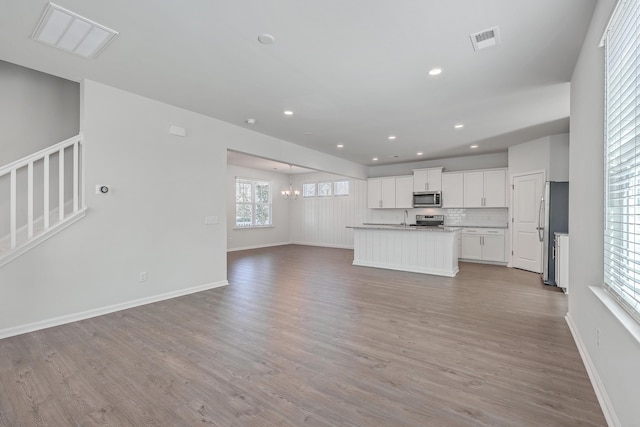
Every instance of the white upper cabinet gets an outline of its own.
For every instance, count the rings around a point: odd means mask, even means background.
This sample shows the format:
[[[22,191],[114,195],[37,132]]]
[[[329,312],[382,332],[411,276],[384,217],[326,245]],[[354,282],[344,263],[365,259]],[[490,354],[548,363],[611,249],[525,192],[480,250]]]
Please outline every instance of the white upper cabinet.
[[[368,208],[376,209],[377,208],[412,208],[412,176],[401,176],[399,177],[394,177],[372,178],[368,179]]]
[[[446,173],[442,174],[442,208],[460,208],[464,206],[463,193],[463,180],[464,174],[460,172],[461,173]]]
[[[413,176],[402,176],[400,177],[396,177],[395,182],[395,207],[405,209],[413,207],[413,182],[414,184]]]
[[[479,171],[477,172],[465,172],[463,181],[464,207],[484,207],[484,172]]]
[[[506,207],[507,205],[506,191],[507,185],[506,174],[506,170],[502,169],[497,170],[488,170],[484,172],[484,189],[485,207]]]
[[[463,188],[464,200],[463,207],[469,208],[476,207],[506,207],[506,169],[497,169],[495,170],[476,171],[470,172],[464,172]]]
[[[413,192],[432,191],[442,191],[442,167],[437,168],[419,169],[413,170]]]

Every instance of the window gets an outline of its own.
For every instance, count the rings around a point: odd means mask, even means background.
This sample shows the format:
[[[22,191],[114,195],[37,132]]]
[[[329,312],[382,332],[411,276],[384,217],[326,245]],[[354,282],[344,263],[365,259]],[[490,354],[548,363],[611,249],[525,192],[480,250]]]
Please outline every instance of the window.
[[[236,178],[236,218],[235,227],[244,228],[272,226],[271,186],[270,182]]]
[[[344,180],[342,181],[334,181],[334,190],[333,192],[335,196],[348,196],[349,194],[349,182],[348,180]]]
[[[640,29],[640,0],[628,0],[619,4],[604,38],[606,66],[605,107],[605,201],[604,276],[605,286],[617,296],[620,303],[640,321],[640,72],[640,45],[637,40]]]
[[[318,190],[318,196],[320,197],[324,197],[331,196],[332,192],[332,183],[329,181],[325,182],[318,182],[317,186]]]
[[[316,183],[304,183],[303,185],[303,189],[302,193],[304,198],[307,198],[316,197]]]

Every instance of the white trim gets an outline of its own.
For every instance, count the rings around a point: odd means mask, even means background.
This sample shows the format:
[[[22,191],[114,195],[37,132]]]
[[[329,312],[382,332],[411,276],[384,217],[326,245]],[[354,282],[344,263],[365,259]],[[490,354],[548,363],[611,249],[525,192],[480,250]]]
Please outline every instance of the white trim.
[[[123,310],[170,299],[215,288],[225,286],[229,284],[227,280],[218,282],[210,283],[157,295],[103,307],[44,320],[14,327],[6,328],[0,330],[0,339],[61,325],[74,322],[99,316]]]
[[[62,221],[47,229],[41,234],[36,237],[31,239],[26,243],[10,250],[7,254],[0,256],[0,268],[37,246],[48,239],[62,231],[86,216],[86,207],[69,216]]]
[[[37,152],[15,161],[4,166],[0,167],[0,177],[9,172],[13,169],[18,169],[23,167],[27,165],[30,161],[38,160],[44,157],[49,154],[53,154],[58,152],[68,146],[73,145],[77,140],[78,142],[80,138],[79,134],[75,136],[70,138],[43,149]]]
[[[640,345],[640,325],[633,315],[629,313],[621,303],[617,300],[618,296],[609,292],[608,290],[603,287],[597,286],[590,286],[589,288],[595,295],[605,306],[618,321],[636,341]]]
[[[327,244],[323,243],[310,242],[294,241],[296,242],[291,242],[291,244],[307,246],[322,247],[332,248],[343,249],[349,249],[353,250],[355,246],[351,245]]]
[[[627,2],[627,0],[616,0],[616,4],[608,20],[599,43],[598,47],[604,47],[605,43],[608,33],[612,26],[618,18],[624,8],[624,6]]]
[[[291,242],[280,242],[278,243],[274,243],[258,245],[247,246],[243,247],[233,248],[227,248],[227,252],[241,251],[244,250],[257,249],[269,247],[282,246],[291,244]]]
[[[398,265],[389,263],[382,264],[369,262],[357,261],[354,260],[352,265],[356,266],[369,267],[393,270],[426,274],[433,275],[448,277],[454,277],[459,272],[459,268],[456,266],[453,270],[449,270],[433,268],[424,268],[407,266],[402,264]]]
[[[274,243],[258,245],[249,246],[234,248],[228,248],[226,252],[231,252],[272,247],[290,245],[299,245],[306,246],[323,247],[341,249],[347,249],[354,250],[353,245],[345,245],[327,244],[307,242],[302,242],[297,241],[293,242],[286,242]]]
[[[513,200],[514,196],[514,186],[515,188],[514,178],[529,175],[542,174],[543,182],[542,192],[544,197],[544,187],[547,178],[546,169],[539,169],[537,170],[529,171],[510,174],[510,178],[507,190],[509,195],[508,220],[508,225],[507,229],[509,234],[509,240],[510,246],[509,250],[505,253],[506,257],[507,267],[513,268],[513,256],[514,241],[515,237],[513,231],[513,220],[512,222],[514,204]],[[543,255],[541,255],[541,261],[542,265],[545,261],[542,259]]]
[[[614,408],[593,362],[573,320],[570,313],[566,314],[565,318],[575,342],[589,377],[599,403],[608,425],[614,427],[622,427]]]

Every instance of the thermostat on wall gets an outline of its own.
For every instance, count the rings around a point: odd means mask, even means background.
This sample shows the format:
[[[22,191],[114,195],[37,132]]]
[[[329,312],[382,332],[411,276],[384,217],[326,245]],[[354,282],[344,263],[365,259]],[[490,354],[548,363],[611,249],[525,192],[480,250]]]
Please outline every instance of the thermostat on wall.
[[[111,192],[111,186],[107,185],[96,185],[96,194],[104,194],[102,195],[110,194]]]

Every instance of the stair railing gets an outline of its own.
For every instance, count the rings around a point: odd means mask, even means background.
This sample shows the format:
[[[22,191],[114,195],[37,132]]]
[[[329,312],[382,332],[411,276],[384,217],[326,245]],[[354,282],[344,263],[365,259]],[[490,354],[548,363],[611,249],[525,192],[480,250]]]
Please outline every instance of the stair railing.
[[[81,137],[77,135],[0,168],[0,179],[9,174],[9,215],[8,234],[2,239],[5,243],[4,253],[0,253],[0,267],[48,237],[83,216],[86,209],[81,196],[81,157]],[[19,194],[18,175],[21,171],[23,174],[26,167],[26,220],[22,217],[19,225],[18,198]],[[42,193],[42,216],[34,218],[34,193]],[[34,165],[39,165],[42,161],[43,178],[40,183],[34,181]],[[65,194],[65,188],[69,186],[65,182],[68,172],[72,177],[72,194]],[[50,195],[57,185],[57,206],[51,207]],[[57,179],[51,179],[50,168],[55,160],[58,168]],[[65,153],[72,151],[72,158],[71,165],[65,164]],[[51,160],[57,153],[57,159]],[[72,205],[65,209],[66,204]],[[4,212],[0,217],[5,217]]]

